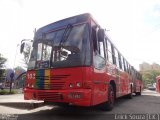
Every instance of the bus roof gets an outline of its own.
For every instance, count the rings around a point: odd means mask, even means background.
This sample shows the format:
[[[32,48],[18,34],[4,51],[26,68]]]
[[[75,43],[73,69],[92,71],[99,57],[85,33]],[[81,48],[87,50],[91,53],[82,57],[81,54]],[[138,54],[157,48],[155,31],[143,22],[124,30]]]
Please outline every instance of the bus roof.
[[[63,27],[63,26],[67,26],[69,24],[75,24],[84,22],[88,21],[88,20],[91,16],[91,14],[87,13],[83,14],[82,14],[75,16],[60,20],[56,22],[54,22],[38,29],[35,35],[36,40],[39,35],[41,36],[43,33],[47,33],[52,30]]]

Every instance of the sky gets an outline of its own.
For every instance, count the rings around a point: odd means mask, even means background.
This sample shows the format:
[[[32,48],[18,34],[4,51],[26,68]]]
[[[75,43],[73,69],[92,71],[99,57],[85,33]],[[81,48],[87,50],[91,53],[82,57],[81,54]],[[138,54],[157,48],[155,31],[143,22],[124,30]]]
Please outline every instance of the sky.
[[[12,68],[22,64],[22,56],[19,52],[21,40],[24,39],[33,39],[34,31],[35,27],[37,29],[48,24],[65,18],[84,13],[91,13],[94,18],[101,26],[107,30],[107,33],[111,39],[111,40],[131,65],[132,65],[137,69],[139,69],[139,65],[143,62],[153,63],[155,62],[160,64],[160,55],[159,53],[160,49],[159,45],[160,41],[160,0],[0,0],[0,53],[8,59],[6,66]]]

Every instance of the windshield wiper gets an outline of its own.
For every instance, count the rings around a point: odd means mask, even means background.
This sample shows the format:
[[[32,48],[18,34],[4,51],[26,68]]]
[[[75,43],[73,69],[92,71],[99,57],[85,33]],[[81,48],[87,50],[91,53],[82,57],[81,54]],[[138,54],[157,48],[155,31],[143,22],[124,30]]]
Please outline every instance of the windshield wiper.
[[[63,43],[67,40],[73,27],[71,24],[68,24],[64,31],[64,34],[63,32],[62,38],[59,44],[60,47],[62,47]]]

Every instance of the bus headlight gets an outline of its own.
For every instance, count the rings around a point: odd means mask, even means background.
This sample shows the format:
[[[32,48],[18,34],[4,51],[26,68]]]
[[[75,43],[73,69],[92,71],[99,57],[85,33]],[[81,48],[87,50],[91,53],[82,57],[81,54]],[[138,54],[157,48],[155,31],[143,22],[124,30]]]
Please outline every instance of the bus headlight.
[[[32,84],[31,88],[34,88],[34,85]]]
[[[69,85],[70,88],[73,88],[73,84],[71,82]]]
[[[77,87],[81,87],[81,85],[78,81],[76,85]]]

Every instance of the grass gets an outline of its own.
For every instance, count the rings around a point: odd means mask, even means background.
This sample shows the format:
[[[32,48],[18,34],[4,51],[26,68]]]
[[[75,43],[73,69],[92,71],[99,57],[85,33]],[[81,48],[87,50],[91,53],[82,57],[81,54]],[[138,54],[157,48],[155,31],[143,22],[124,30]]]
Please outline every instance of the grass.
[[[18,93],[14,90],[11,91],[11,92],[8,90],[2,89],[4,90],[0,90],[0,95],[5,95],[14,94]]]

